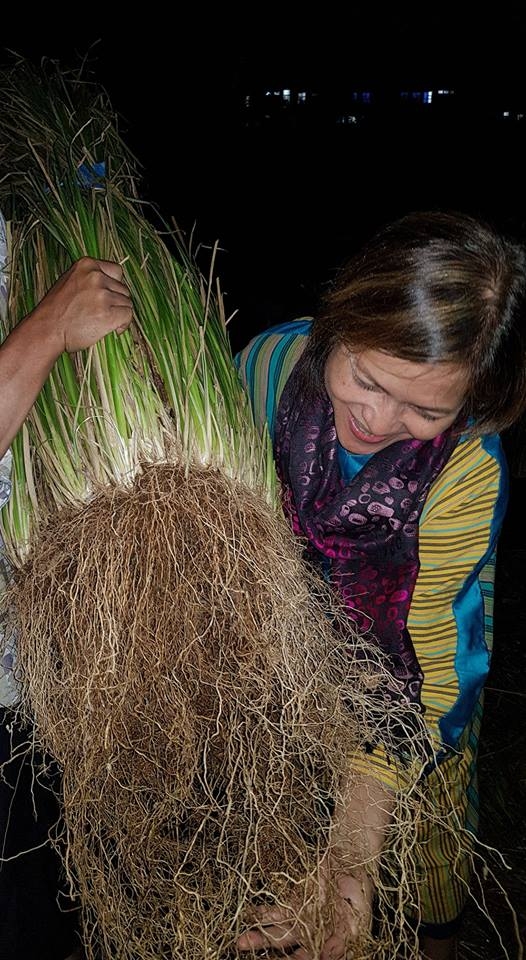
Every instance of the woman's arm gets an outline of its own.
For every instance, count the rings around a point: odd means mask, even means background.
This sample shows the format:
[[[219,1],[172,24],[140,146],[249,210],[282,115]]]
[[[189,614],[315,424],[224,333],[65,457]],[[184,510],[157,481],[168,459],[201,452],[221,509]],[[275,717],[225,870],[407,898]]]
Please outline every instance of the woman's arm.
[[[319,891],[316,898],[318,905],[327,901],[331,890],[336,890],[333,928],[326,938],[319,960],[343,960],[351,943],[371,930],[374,885],[368,865],[376,860],[382,849],[391,819],[394,802],[392,793],[373,777],[353,776],[334,813],[334,823],[330,848],[320,873]],[[290,910],[280,908],[272,910],[263,909],[259,912],[257,925],[244,933],[237,941],[238,951],[272,949],[290,953],[293,947],[295,960],[313,960],[312,955],[304,945],[309,939],[309,929],[315,921],[309,918],[308,910],[296,912],[292,903]]]
[[[25,419],[56,360],[63,351],[73,352],[91,346],[111,331],[122,333],[128,326],[133,315],[129,292],[122,280],[122,269],[118,264],[84,257],[62,275],[33,311],[19,323],[0,346],[0,457],[3,455]]]

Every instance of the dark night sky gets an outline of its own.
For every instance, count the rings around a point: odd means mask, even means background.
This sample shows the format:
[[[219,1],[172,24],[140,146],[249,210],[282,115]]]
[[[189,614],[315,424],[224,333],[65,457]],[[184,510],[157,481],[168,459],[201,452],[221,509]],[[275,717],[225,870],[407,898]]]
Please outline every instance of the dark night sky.
[[[277,133],[247,136],[241,129],[236,111],[240,95],[260,83],[278,87],[301,84],[327,94],[343,86],[397,89],[407,86],[453,86],[480,101],[498,94],[526,105],[526,4],[509,2],[490,4],[485,14],[478,4],[369,3],[323,5],[308,16],[303,5],[260,6],[205,9],[152,13],[156,5],[138,6],[135,18],[126,10],[111,19],[99,4],[95,18],[87,7],[68,9],[67,15],[10,14],[0,39],[4,62],[9,48],[38,61],[43,55],[75,67],[85,55],[123,120],[121,130],[144,166],[144,193],[187,231],[194,225],[197,239],[205,245],[218,241],[224,249],[218,262],[229,309],[240,308],[233,334],[243,341],[247,330],[311,308],[320,280],[327,278],[342,257],[378,222],[420,206],[460,207],[526,230],[525,151],[517,138],[505,140],[485,123],[432,132],[389,127],[366,139],[357,137],[347,146],[335,135]]]
[[[463,83],[506,86],[525,83],[524,56],[526,37],[526,12],[523,0],[504,0],[486,5],[458,0],[441,4],[418,2],[395,3],[366,0],[362,3],[324,4],[308,14],[304,5],[278,4],[252,5],[244,12],[227,6],[181,11],[180,5],[152,13],[159,5],[142,5],[134,18],[128,11],[118,15],[99,5],[94,17],[87,7],[70,9],[64,14],[10,12],[2,24],[1,49],[13,48],[28,55],[67,58],[83,55],[91,46],[108,81],[135,90],[138,84],[152,92],[159,84],[172,86],[170,99],[177,105],[210,92],[210,83],[218,91],[229,87],[240,78],[272,77],[281,82],[311,82],[322,86],[338,78],[346,79],[351,75],[357,83]]]

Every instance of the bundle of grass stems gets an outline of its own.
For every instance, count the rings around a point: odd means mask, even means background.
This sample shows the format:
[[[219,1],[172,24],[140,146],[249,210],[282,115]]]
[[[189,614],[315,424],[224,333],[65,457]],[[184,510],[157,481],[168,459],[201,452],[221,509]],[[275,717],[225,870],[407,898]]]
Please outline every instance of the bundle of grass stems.
[[[180,236],[163,232],[137,196],[138,168],[126,148],[104,91],[81,74],[48,62],[38,69],[20,60],[2,77],[2,207],[9,212],[11,235],[7,333],[74,260],[84,255],[121,262],[135,304],[132,328],[80,353],[61,356],[13,445],[13,491],[0,528],[14,575],[3,604],[17,644],[22,719],[31,721],[37,745],[60,765],[62,821],[52,839],[61,853],[73,895],[81,906],[85,957],[200,960],[235,956],[235,938],[257,918],[257,907],[285,905],[297,918],[312,957],[317,957],[333,921],[337,877],[361,866],[376,886],[373,929],[348,946],[349,957],[417,956],[406,907],[418,916],[418,876],[414,846],[415,820],[431,815],[417,781],[418,759],[406,769],[408,788],[399,793],[385,854],[365,858],[361,831],[340,825],[331,814],[352,787],[355,756],[377,738],[378,714],[400,711],[398,726],[407,714],[383,699],[388,668],[356,637],[334,598],[311,575],[280,511],[268,438],[257,433],[231,356],[220,288],[204,276]]]

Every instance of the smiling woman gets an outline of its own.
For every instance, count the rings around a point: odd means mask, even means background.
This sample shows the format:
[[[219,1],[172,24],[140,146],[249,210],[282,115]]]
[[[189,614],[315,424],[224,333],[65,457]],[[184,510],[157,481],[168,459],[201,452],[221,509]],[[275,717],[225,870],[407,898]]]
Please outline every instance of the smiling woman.
[[[387,226],[345,267],[314,321],[302,320],[275,327],[252,340],[237,359],[259,423],[270,427],[286,513],[293,530],[303,540],[309,562],[343,599],[351,624],[374,632],[377,645],[389,656],[396,682],[388,694],[391,701],[419,707],[429,732],[423,789],[438,815],[454,820],[459,836],[475,838],[477,827],[476,764],[482,690],[489,667],[492,638],[492,600],[495,551],[507,503],[507,472],[498,432],[513,423],[526,407],[526,253],[520,245],[500,236],[488,226],[461,214],[419,213]],[[424,957],[447,960],[455,955],[455,941],[472,878],[472,858],[436,828],[416,828],[420,910],[415,920]],[[403,787],[404,750],[388,747],[386,739],[356,763],[369,780],[369,794],[350,797],[346,808],[335,813],[344,822],[364,822],[371,852],[387,843],[390,801]],[[345,956],[357,912],[369,917],[374,892],[354,898],[354,921],[339,915],[334,936],[325,944],[322,960]],[[275,914],[266,920],[266,934],[252,933],[241,940],[241,947],[299,943],[299,934]],[[297,958],[308,956],[300,946]]]

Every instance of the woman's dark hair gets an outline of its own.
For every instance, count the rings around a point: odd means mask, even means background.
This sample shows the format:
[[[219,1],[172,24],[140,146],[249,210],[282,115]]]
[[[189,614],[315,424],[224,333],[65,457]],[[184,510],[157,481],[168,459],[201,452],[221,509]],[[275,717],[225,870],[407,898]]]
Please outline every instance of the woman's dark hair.
[[[436,363],[461,363],[467,371],[467,388],[464,414],[474,419],[476,433],[502,430],[517,420],[526,407],[526,251],[521,245],[502,236],[487,224],[461,213],[420,212],[408,215],[380,230],[341,270],[333,286],[328,290],[316,319],[305,352],[306,367],[305,386],[321,389],[326,361],[334,346],[344,344],[354,351],[375,349],[409,361]]]

